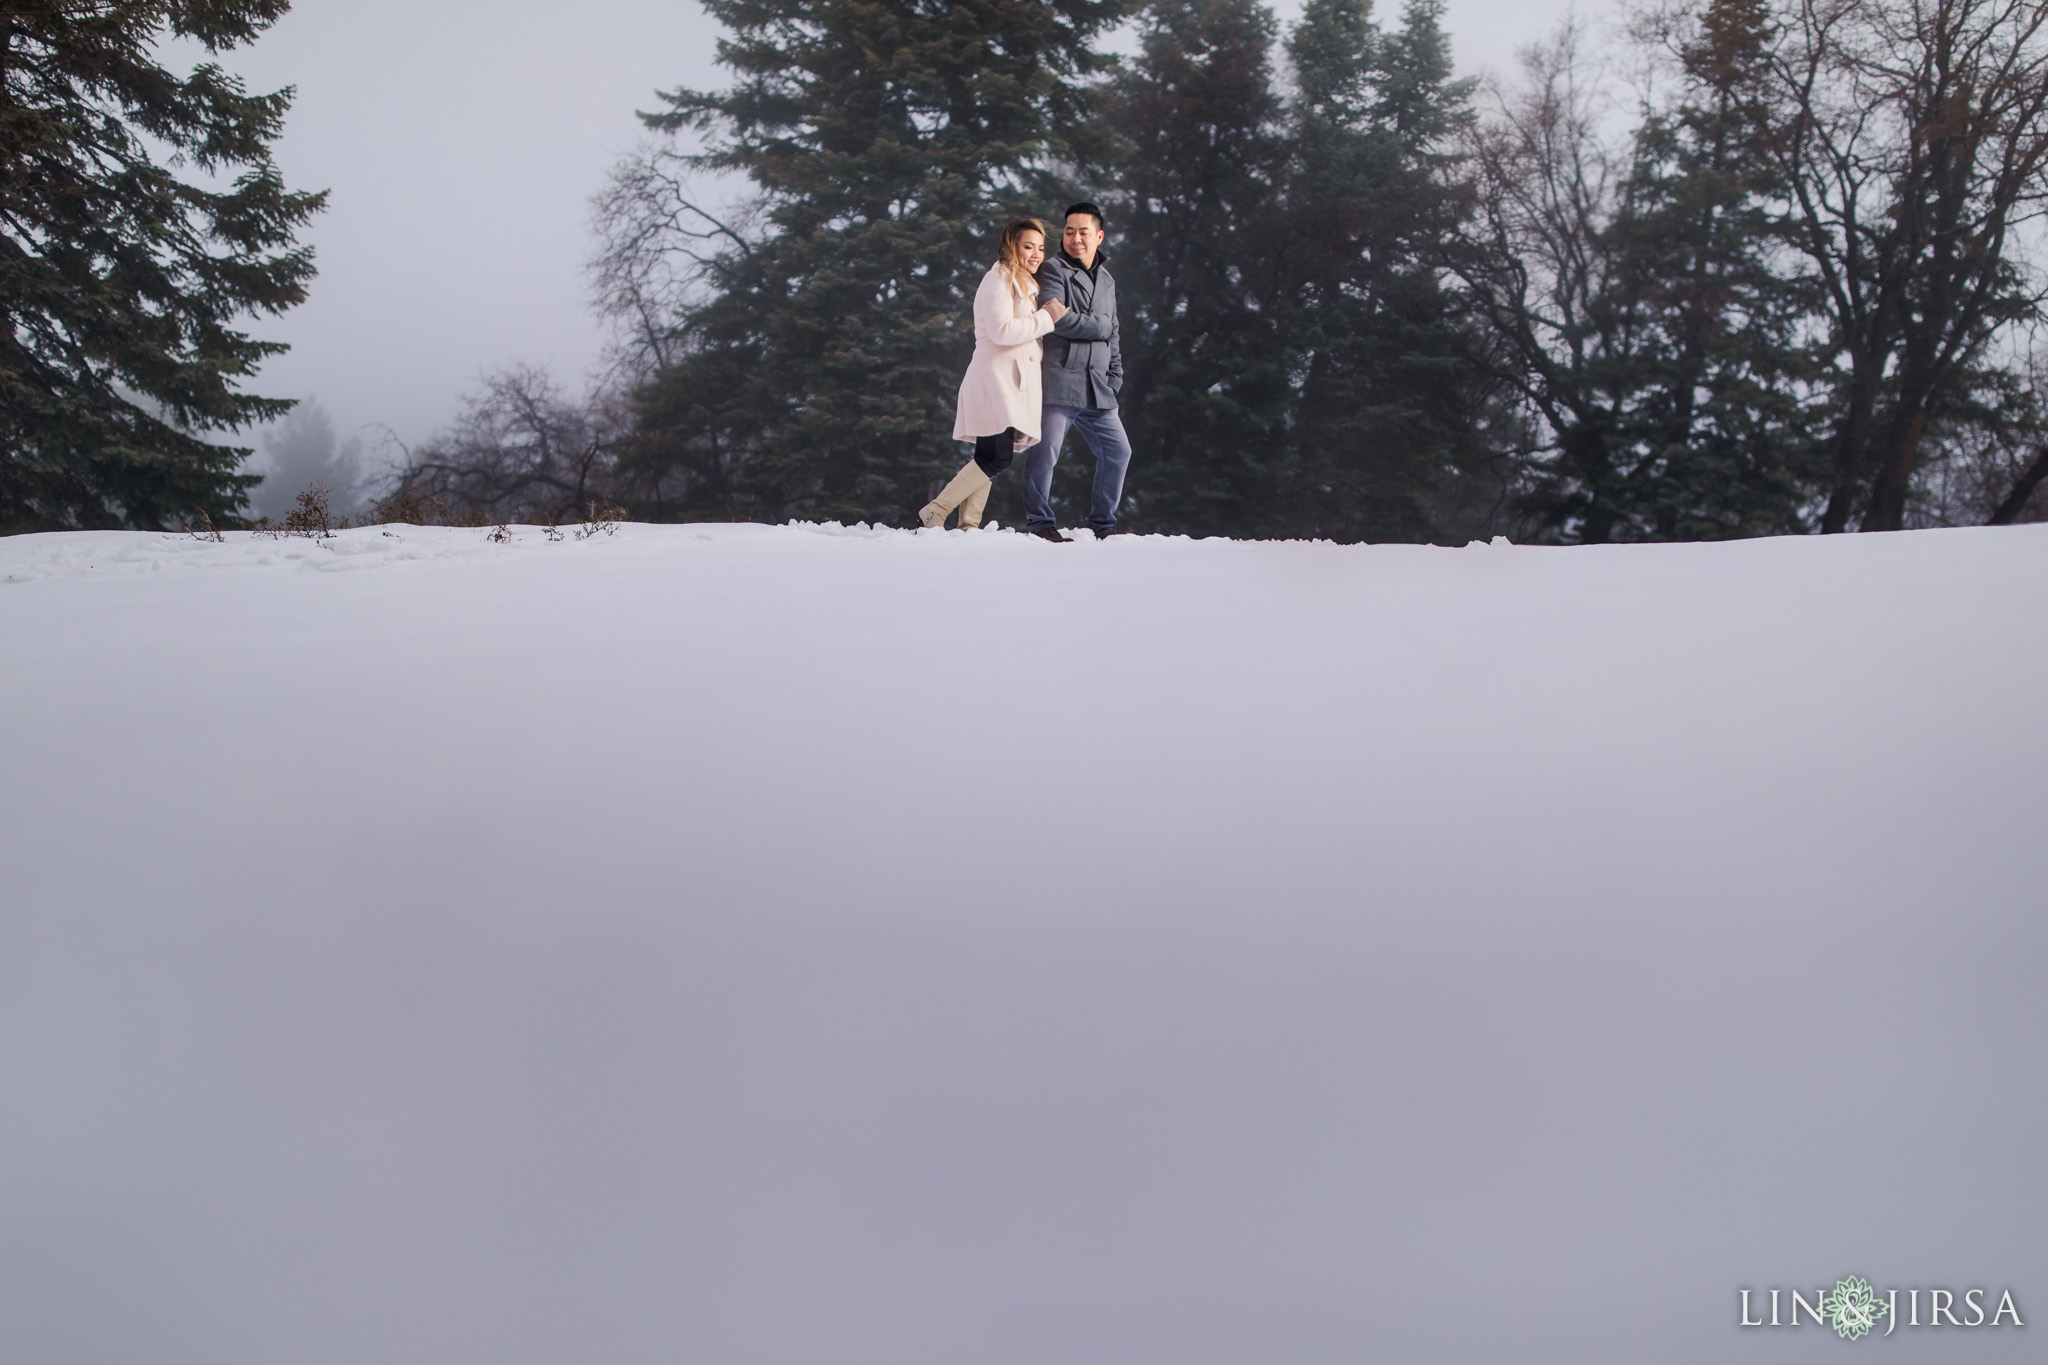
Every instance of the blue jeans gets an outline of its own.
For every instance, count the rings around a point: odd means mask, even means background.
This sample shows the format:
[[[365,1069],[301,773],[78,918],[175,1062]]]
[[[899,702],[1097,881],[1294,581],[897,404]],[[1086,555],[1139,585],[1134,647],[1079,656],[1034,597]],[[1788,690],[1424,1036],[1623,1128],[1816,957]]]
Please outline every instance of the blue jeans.
[[[1070,425],[1078,431],[1096,459],[1088,524],[1099,536],[1114,529],[1132,449],[1116,409],[1090,409],[1048,404],[1043,407],[1041,440],[1026,452],[1022,476],[1027,530],[1054,528],[1056,521],[1049,501],[1053,471]]]

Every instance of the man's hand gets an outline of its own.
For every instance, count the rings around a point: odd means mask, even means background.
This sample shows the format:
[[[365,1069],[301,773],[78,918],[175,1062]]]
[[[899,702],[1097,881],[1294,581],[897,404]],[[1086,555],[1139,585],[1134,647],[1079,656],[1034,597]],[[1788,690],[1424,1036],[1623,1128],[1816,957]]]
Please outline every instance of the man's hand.
[[[1071,310],[1063,302],[1057,299],[1049,299],[1041,307],[1055,324]]]

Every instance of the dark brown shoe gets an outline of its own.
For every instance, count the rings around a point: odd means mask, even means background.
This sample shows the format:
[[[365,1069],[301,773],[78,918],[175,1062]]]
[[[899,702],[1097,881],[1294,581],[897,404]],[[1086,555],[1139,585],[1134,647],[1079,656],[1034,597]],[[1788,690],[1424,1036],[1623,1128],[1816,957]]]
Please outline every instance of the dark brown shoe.
[[[1070,538],[1066,536],[1055,527],[1048,527],[1031,531],[1030,534],[1057,543],[1072,543]]]

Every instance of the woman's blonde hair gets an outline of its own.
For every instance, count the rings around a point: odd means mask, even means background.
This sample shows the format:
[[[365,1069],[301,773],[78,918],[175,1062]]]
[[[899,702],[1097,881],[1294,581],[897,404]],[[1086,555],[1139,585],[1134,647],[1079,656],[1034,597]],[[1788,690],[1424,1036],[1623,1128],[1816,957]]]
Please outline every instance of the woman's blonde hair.
[[[1045,242],[1050,240],[1044,224],[1036,218],[1021,217],[1011,221],[1003,231],[1000,243],[998,265],[1017,294],[1021,296],[1029,296],[1035,293],[1035,277],[1023,267],[1021,237],[1027,231],[1036,231]]]

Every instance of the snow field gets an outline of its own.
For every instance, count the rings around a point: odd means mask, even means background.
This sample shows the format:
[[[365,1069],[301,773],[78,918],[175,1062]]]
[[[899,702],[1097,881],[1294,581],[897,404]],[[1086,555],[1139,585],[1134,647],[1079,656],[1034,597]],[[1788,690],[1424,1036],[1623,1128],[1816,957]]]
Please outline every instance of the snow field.
[[[349,531],[326,543],[97,533],[0,539],[0,710],[9,720],[0,816],[0,1358],[42,1362],[729,1362],[1750,1361],[1811,1352],[1815,1336],[1739,1331],[1736,1289],[1835,1280],[2008,1286],[2048,1310],[2041,886],[2048,528],[1590,549],[1249,544],[1142,537],[1056,547],[1019,535],[760,526],[629,527],[584,541],[409,526]],[[1899,1359],[2021,1359],[2025,1331],[1893,1338]]]

